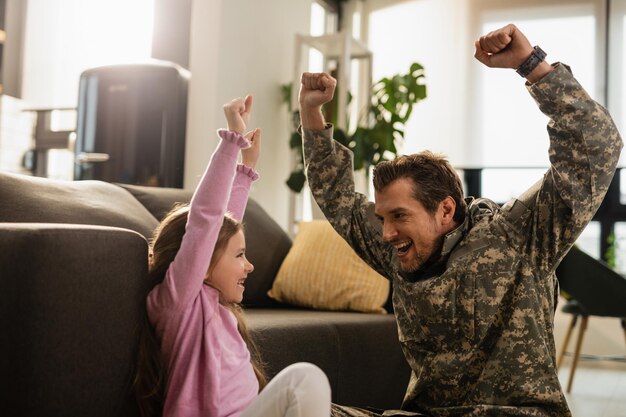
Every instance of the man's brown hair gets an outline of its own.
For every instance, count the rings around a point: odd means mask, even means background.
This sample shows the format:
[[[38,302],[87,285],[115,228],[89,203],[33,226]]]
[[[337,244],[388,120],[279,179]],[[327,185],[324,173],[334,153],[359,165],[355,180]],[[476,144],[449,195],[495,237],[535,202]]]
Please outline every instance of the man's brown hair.
[[[407,178],[413,181],[413,197],[422,204],[429,213],[435,213],[440,202],[450,195],[456,203],[455,213],[453,218],[455,222],[462,223],[464,219],[466,206],[463,196],[463,190],[461,180],[446,158],[442,155],[433,153],[428,150],[414,154],[401,156],[391,161],[384,161],[375,166],[373,173],[373,184],[376,191],[380,192],[395,180],[402,178]]]

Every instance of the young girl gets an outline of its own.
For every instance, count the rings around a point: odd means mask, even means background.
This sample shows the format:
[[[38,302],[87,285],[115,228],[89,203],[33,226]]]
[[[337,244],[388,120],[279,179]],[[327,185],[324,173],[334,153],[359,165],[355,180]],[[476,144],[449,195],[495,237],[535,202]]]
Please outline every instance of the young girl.
[[[160,354],[150,353],[150,340],[144,338],[140,352],[135,388],[141,412],[145,415],[222,417],[227,416],[297,416],[326,417],[330,415],[330,389],[323,371],[311,364],[295,364],[284,369],[266,386],[256,349],[249,339],[238,303],[242,301],[245,282],[254,266],[246,259],[245,240],[241,223],[251,184],[258,176],[255,170],[260,150],[260,130],[256,129],[242,137],[250,115],[252,97],[236,99],[224,106],[228,129],[217,131],[221,139],[197,188],[188,207],[175,208],[160,224],[151,243],[150,273],[156,284],[147,297],[147,314],[154,331],[153,346],[160,346]],[[242,165],[236,162],[241,149]]]

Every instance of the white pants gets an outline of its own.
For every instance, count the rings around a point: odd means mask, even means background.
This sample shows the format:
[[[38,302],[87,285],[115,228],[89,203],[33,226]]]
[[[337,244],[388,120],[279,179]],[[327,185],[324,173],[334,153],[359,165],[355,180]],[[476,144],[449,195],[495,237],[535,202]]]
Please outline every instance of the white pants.
[[[241,415],[241,417],[330,417],[331,395],[329,382],[323,371],[313,364],[307,363],[296,363],[285,368],[275,376]]]

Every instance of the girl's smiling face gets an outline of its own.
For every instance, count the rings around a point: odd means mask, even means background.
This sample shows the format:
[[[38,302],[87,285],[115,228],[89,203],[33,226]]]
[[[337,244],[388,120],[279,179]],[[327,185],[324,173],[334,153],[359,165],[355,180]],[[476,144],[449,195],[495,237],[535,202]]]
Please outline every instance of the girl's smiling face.
[[[234,303],[241,303],[245,289],[244,284],[248,274],[254,270],[254,266],[248,261],[245,255],[246,248],[245,243],[245,239],[243,231],[239,230],[231,237],[223,250],[218,256],[215,265],[211,267],[205,282],[219,291],[221,304]]]

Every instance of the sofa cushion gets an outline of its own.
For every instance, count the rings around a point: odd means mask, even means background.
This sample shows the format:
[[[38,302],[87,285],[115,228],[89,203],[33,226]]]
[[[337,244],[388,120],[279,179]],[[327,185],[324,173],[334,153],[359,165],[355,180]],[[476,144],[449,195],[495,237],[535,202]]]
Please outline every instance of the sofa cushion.
[[[384,305],[389,294],[389,282],[364,262],[341,237],[325,219],[300,223],[297,235],[291,249],[279,270],[269,296],[279,301],[308,308],[328,310],[347,310],[365,312],[385,313]]]
[[[193,195],[193,190],[170,188],[152,187],[117,183],[115,184],[125,189],[135,197],[158,221],[161,221],[176,203],[188,203]]]
[[[243,304],[248,307],[276,307],[281,305],[267,295],[282,262],[291,247],[291,239],[283,230],[255,200],[250,197],[244,214],[244,218],[247,252],[247,257],[255,268],[246,282],[246,289],[244,293]],[[159,220],[177,203],[188,203],[194,191],[181,189],[151,187],[134,185],[118,184],[134,196]]]
[[[266,373],[271,377],[285,367],[296,362],[311,362],[320,367],[327,375],[331,384],[332,400],[338,404],[362,407],[370,406],[381,409],[399,409],[410,377],[410,369],[404,357],[398,337],[395,317],[390,314],[385,315],[350,312],[334,312],[297,309],[266,309],[246,309],[248,326],[266,364]]]
[[[247,206],[244,216],[246,243],[246,255],[254,266],[254,270],[246,281],[246,288],[243,298],[243,304],[248,307],[272,307],[281,306],[278,302],[270,298],[267,294],[271,287],[282,263],[291,248],[292,242],[287,234],[268,214],[256,201],[250,199]]]
[[[148,238],[158,223],[154,216],[128,192],[112,184],[100,181],[62,181],[16,174],[0,173],[0,222],[32,222],[86,224],[120,227],[130,229],[139,233]]]

